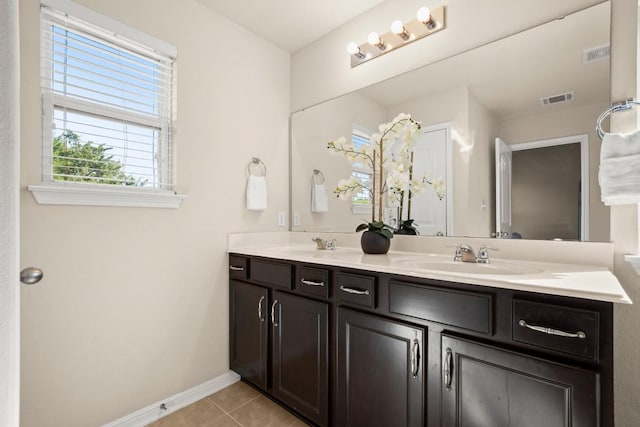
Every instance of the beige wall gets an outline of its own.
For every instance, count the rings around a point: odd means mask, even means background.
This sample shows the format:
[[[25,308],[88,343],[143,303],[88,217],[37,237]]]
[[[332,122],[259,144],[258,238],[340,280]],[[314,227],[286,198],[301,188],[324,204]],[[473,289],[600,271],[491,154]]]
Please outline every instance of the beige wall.
[[[615,374],[614,382],[616,427],[634,427],[640,423],[640,364],[638,360],[640,353],[640,335],[637,330],[640,323],[640,279],[631,266],[624,261],[624,255],[638,252],[637,206],[628,205],[611,207],[611,238],[615,245],[615,259],[614,272],[623,285],[630,298],[634,301],[634,306],[616,305],[614,309],[614,352]],[[638,21],[637,2],[626,0],[612,0],[612,26],[611,43],[612,47],[611,68],[611,100],[618,100],[637,96],[638,92],[637,81],[638,77],[637,60],[638,48],[637,41]],[[617,113],[613,115],[611,129],[620,132],[630,131],[638,128],[637,109],[629,113]]]
[[[140,0],[134,1],[84,0],[80,3],[178,47],[176,144],[178,148],[178,192],[189,196],[178,210],[95,207],[38,206],[24,186],[40,182],[39,31],[38,0],[20,0],[22,103],[21,206],[22,264],[42,266],[46,278],[37,286],[22,288],[22,426],[94,426],[109,422],[220,375],[228,371],[228,278],[226,264],[226,234],[232,231],[277,230],[277,211],[288,211],[288,167],[289,55],[191,0]],[[269,209],[261,213],[244,210],[246,167],[252,156],[260,157],[268,167]]]

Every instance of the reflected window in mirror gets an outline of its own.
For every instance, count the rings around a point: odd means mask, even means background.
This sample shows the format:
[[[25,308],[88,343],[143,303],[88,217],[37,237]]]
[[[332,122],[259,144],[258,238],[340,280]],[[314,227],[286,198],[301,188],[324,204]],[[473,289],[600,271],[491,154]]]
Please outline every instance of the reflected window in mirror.
[[[352,214],[367,214],[371,212],[371,196],[365,188],[362,188],[353,195],[352,204]],[[363,187],[369,187],[373,176],[373,172],[369,166],[365,163],[357,161],[353,163],[352,170],[352,176],[361,182]],[[370,144],[370,133],[363,128],[355,125],[352,131],[352,141],[355,149],[358,150],[364,146]]]

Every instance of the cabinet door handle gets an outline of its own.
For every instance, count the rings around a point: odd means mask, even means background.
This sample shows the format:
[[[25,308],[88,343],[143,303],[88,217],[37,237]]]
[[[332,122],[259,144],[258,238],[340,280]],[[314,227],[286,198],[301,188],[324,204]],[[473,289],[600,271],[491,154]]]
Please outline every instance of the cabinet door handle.
[[[279,301],[275,300],[272,305],[271,308],[271,320],[274,327],[277,327],[278,325],[275,318],[275,308]]]
[[[238,266],[230,265],[229,268],[232,271],[243,271],[246,269],[242,266]]]
[[[260,322],[264,322],[265,319],[264,318],[262,315],[262,305],[265,299],[264,295],[263,297],[262,295],[259,300],[258,309],[258,315]]]
[[[527,324],[526,321],[521,319],[518,323],[520,327],[523,327],[539,332],[551,335],[573,338],[585,339],[587,334],[582,331],[578,331],[574,333],[567,332],[560,330],[545,327],[541,326]]]
[[[365,289],[359,289],[342,286],[340,286],[340,290],[351,294],[362,295],[370,295],[370,294],[369,290]]]
[[[447,390],[451,389],[452,378],[453,366],[453,357],[451,348],[447,348],[446,353],[445,361],[443,371],[443,379],[444,385]]]
[[[412,377],[417,379],[418,375],[419,368],[420,348],[420,344],[418,339],[414,339],[412,345],[411,363]]]
[[[319,282],[307,280],[303,278],[301,279],[301,283],[302,283],[309,286],[317,286],[324,287],[325,285],[325,283],[321,281]]]

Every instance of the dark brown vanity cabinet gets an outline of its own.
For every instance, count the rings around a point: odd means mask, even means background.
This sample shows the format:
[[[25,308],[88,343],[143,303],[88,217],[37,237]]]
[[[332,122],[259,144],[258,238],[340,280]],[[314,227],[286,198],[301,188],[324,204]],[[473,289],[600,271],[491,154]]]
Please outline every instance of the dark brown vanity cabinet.
[[[231,270],[230,313],[231,368],[314,424],[356,427],[387,426],[471,427],[498,426],[590,427],[613,426],[613,308],[611,303],[582,299],[320,265],[235,255],[229,259],[238,268]]]
[[[599,400],[599,376],[596,372],[532,357],[463,339],[442,335],[442,426],[505,426],[584,427],[600,425]]]
[[[256,285],[236,280],[230,280],[230,367],[248,381],[262,389],[310,420],[320,425],[328,425],[328,373],[329,359],[328,304],[279,290],[292,288],[291,276],[286,273],[292,267],[274,262],[272,271],[270,262],[257,262],[258,268],[250,271],[249,277],[258,271],[269,274],[257,280],[262,285]],[[251,262],[246,268],[252,268]]]
[[[425,333],[424,329],[343,308],[338,308],[338,345],[337,374],[338,380],[336,396],[337,408],[337,426],[424,426],[425,385],[424,376]]]

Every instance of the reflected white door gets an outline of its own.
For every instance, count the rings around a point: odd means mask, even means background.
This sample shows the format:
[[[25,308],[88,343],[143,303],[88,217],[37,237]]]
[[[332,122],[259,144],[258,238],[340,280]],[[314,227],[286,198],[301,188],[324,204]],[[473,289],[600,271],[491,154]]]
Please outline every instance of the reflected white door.
[[[512,151],[509,145],[504,142],[500,138],[496,138],[495,145],[496,191],[496,237],[510,237],[512,220],[511,215],[511,197],[512,175]]]
[[[4,61],[0,65],[0,74],[2,82],[0,86],[0,426],[18,426],[19,422],[19,295],[20,290],[19,279],[19,130],[19,89],[18,22],[18,0],[0,0],[0,54]]]
[[[421,136],[416,142],[413,150],[414,154],[413,173],[414,179],[425,176],[431,179],[447,179],[447,151],[448,127],[431,127],[425,129]],[[414,196],[411,205],[411,216],[415,223],[420,235],[447,235],[447,211],[446,194],[445,199],[440,200],[433,189],[427,188]]]

